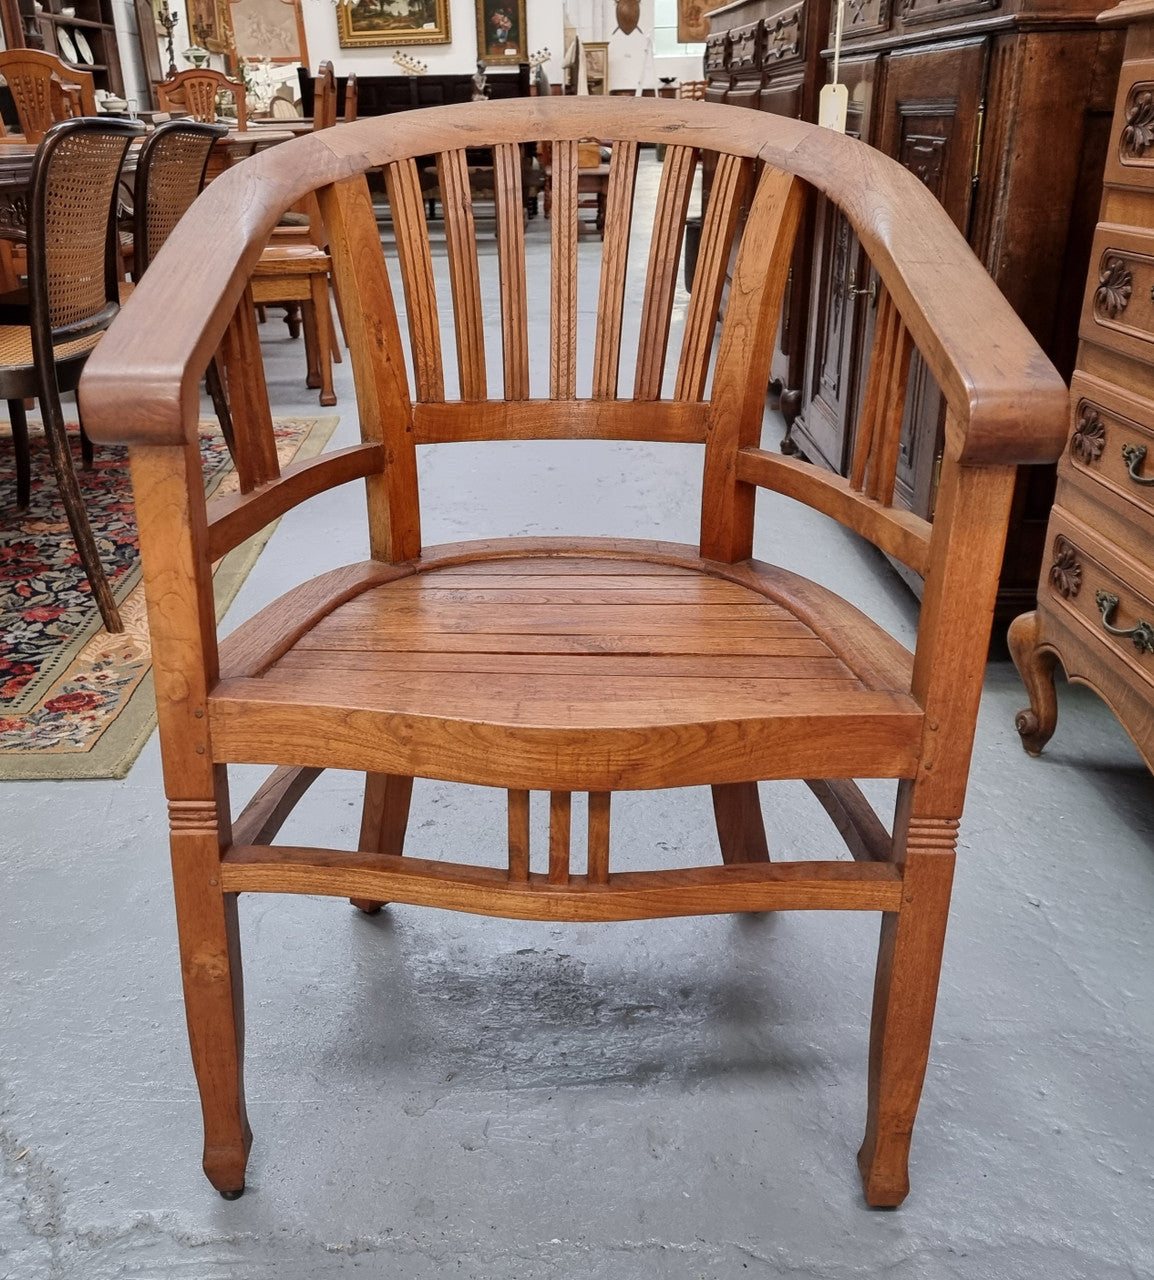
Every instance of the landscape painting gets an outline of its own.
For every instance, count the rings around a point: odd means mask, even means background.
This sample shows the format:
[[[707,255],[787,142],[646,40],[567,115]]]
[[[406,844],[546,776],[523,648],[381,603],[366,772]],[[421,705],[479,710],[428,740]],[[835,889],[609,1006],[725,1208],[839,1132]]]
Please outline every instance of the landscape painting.
[[[353,0],[353,3],[337,5],[340,46],[347,47],[411,44],[442,44],[450,42],[449,0]]]

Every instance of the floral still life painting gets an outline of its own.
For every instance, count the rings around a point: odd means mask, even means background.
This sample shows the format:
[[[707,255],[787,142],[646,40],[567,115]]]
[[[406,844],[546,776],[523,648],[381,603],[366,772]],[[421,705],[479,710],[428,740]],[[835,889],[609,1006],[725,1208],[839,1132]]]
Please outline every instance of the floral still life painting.
[[[352,0],[336,6],[340,46],[347,47],[410,44],[442,44],[450,42],[449,0]]]
[[[477,26],[478,60],[488,66],[513,65],[529,61],[525,13],[525,0],[477,0]]]

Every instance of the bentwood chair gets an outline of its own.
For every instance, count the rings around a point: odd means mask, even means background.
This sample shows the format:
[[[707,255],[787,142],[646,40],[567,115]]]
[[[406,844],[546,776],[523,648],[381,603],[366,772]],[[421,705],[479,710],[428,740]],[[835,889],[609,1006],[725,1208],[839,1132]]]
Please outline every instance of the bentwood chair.
[[[0,398],[7,400],[17,467],[18,507],[27,507],[31,483],[25,398],[37,398],[50,457],[79,556],[108,632],[121,631],[119,614],[90,525],[78,483],[59,393],[75,390],[84,364],[119,308],[117,192],[122,165],[131,142],[144,131],[139,121],[81,118],[52,125],[37,149],[32,171],[27,246],[28,268],[27,323],[0,323]],[[13,314],[24,311],[23,301]]]
[[[1066,388],[938,204],[910,172],[855,140],[793,120],[700,102],[541,98],[436,108],[336,127],[267,152],[211,186],[176,231],[88,366],[81,395],[95,437],[130,444],[150,617],[187,1015],[205,1122],[204,1171],[226,1197],[242,1192],[251,1137],[245,1111],[239,893],[294,892],[348,897],[365,912],[394,902],[556,922],[793,909],[880,912],[865,1139],[858,1158],[868,1203],[894,1206],[906,1196],[909,1144],[927,1061],[954,857],[1016,464],[1055,458],[1063,442]],[[259,483],[206,509],[197,453],[195,387],[280,213],[311,191],[320,202],[348,324],[362,443],[279,471],[272,453]],[[606,537],[507,538],[424,546],[417,478],[424,445],[557,438],[694,443],[702,449],[701,537],[694,546]],[[848,479],[759,447],[770,360],[805,189],[818,188],[846,215],[882,280],[852,472]],[[302,584],[218,641],[209,568],[216,558],[308,496],[359,480],[367,485],[368,558]],[[754,500],[762,487],[788,495],[855,531],[926,579],[916,646],[911,653],[865,613],[778,563],[754,556]],[[610,832],[612,792],[711,785],[721,854],[716,865],[624,871]],[[405,857],[404,836],[414,776],[508,791],[508,865]],[[895,471],[911,351],[919,349],[949,406],[933,525],[894,503]],[[355,849],[278,844],[275,836],[299,795],[328,767],[365,774],[364,812]],[[758,780],[807,779],[851,855],[799,861],[766,840]],[[588,136],[613,140],[597,314],[578,318],[577,145]],[[519,185],[521,147],[543,139],[553,148],[552,271],[528,291]],[[696,165],[705,149],[718,155],[681,342],[669,341],[684,220]],[[498,263],[479,257],[464,147],[494,147]],[[641,143],[667,143],[646,263],[633,261],[634,185]],[[445,199],[449,290],[438,290],[415,160],[435,155]],[[396,262],[385,260],[365,174],[384,168],[396,237]],[[240,816],[230,821],[228,767],[247,762],[274,768]],[[897,779],[893,824],[883,823],[854,779]],[[530,849],[530,791],[550,793],[548,856]],[[571,861],[571,794],[588,792],[588,852]],[[741,204],[754,182],[719,333],[716,319]],[[237,423],[237,451],[268,449],[268,427]],[[486,330],[485,280],[499,291],[500,326]],[[547,363],[531,360],[531,329],[548,349]]]
[[[25,141],[37,145],[54,122],[81,115],[94,117],[97,113],[94,75],[67,63],[51,53],[24,48],[0,52],[0,75],[9,87]]]

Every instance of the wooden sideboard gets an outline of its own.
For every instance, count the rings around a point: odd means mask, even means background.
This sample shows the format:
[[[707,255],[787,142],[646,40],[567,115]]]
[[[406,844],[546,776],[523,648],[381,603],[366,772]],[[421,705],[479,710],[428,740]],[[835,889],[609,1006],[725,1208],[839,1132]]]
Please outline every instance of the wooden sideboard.
[[[1027,751],[1038,755],[1055,730],[1058,713],[1052,671],[1059,660],[1070,678],[1090,685],[1107,701],[1138,746],[1150,768],[1154,768],[1154,264],[1154,0],[1122,4],[1103,17],[1110,24],[1129,23],[1106,166],[1104,188],[1080,317],[1080,346],[1071,386],[1069,446],[1059,464],[1057,495],[1049,520],[1037,609],[1014,620],[1009,633],[1011,652],[1030,694],[1030,708],[1018,714],[1017,727]]]
[[[1076,349],[1076,311],[1088,260],[1121,51],[1121,35],[1095,23],[1104,0],[847,0],[840,76],[850,95],[848,130],[910,167],[938,197],[1052,360],[1069,377]],[[804,334],[790,315],[789,379],[783,401],[789,430],[783,445],[844,473],[849,463],[862,388],[859,372],[872,335],[876,281],[848,225],[818,199],[807,224],[810,277],[799,292],[805,302]],[[716,12],[705,61],[713,99],[754,105],[733,65],[734,51],[748,43],[746,16],[761,24],[763,51],[772,31],[790,30],[807,31],[823,0],[788,5],[768,0],[748,0]],[[1003,624],[1032,603],[1053,489],[1053,470],[1030,468],[1019,479],[997,613]],[[901,499],[920,515],[932,515],[944,427],[941,396],[920,361],[912,370],[899,473]],[[786,100],[815,119],[817,90],[828,78],[830,8],[825,7],[824,47],[817,52],[800,36],[795,63],[764,61],[756,105],[778,111]],[[801,66],[813,92],[790,97],[786,88]],[[801,351],[800,383],[792,382]]]
[[[738,0],[707,13],[712,33],[707,38],[705,58],[706,99],[816,122],[819,91],[826,78],[821,54],[830,28],[831,0]],[[789,424],[800,406],[805,357],[814,236],[812,200],[804,213],[791,268],[771,371],[772,385]],[[712,178],[711,156],[703,157],[703,201],[707,201]]]

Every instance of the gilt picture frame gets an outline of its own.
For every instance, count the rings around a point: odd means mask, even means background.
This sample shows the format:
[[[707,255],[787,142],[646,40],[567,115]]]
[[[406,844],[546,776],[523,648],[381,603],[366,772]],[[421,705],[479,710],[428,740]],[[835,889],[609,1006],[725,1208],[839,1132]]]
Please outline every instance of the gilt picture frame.
[[[431,44],[446,44],[451,42],[449,0],[355,0],[336,5],[339,43],[342,48],[356,47]]]
[[[514,66],[529,61],[529,49],[527,35],[525,0],[476,0],[477,44],[477,59],[487,67]]]

